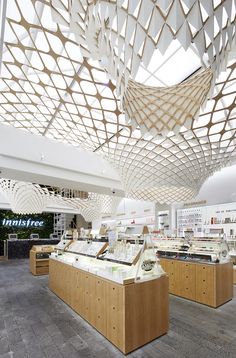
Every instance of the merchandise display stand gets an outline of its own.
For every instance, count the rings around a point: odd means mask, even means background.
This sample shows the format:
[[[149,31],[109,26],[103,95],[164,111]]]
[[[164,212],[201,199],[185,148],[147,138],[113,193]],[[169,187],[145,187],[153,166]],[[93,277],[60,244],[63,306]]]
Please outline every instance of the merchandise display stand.
[[[134,278],[138,263],[132,268],[128,265],[119,264],[104,260],[64,252],[58,256],[54,253],[51,255],[49,269],[49,288],[59,297],[101,333],[111,342],[125,354],[130,352],[164,334],[168,332],[169,309],[168,286],[168,278],[161,268],[154,270],[153,267],[149,271],[149,275],[144,276],[142,280],[139,274],[139,280],[134,283]],[[126,277],[126,270],[128,273],[133,272],[133,278]],[[70,250],[70,246],[68,246],[66,251]]]
[[[31,250],[30,251],[30,270],[33,275],[44,275],[49,274],[49,256],[54,250],[55,245],[36,245],[38,246],[33,246]]]
[[[225,303],[233,298],[233,265],[230,259],[227,244],[224,237],[216,239],[206,238],[179,239],[177,238],[155,240],[155,245],[162,267],[169,277],[169,293],[198,302],[215,308]]]
[[[161,258],[160,262],[164,270],[169,275],[169,293],[185,298],[216,308],[225,303],[233,298],[233,266],[231,262],[225,263],[205,264],[189,262],[183,262],[176,260]]]

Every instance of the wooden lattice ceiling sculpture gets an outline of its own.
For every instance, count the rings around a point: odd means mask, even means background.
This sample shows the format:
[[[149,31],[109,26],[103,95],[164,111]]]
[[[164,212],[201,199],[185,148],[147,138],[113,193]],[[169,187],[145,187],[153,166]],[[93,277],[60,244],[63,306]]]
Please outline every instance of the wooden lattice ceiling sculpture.
[[[235,37],[235,0],[220,1],[208,0],[166,0],[162,1],[150,0],[70,0],[67,8],[67,1],[57,0],[52,0],[54,20],[68,26],[68,12],[70,28],[75,34],[84,56],[99,60],[110,76],[116,79],[116,85],[118,89],[123,78],[126,85],[130,76],[134,79],[142,61],[147,67],[156,48],[162,53],[165,52],[173,40],[177,39],[186,51],[191,45],[196,50],[203,63],[211,66],[218,73],[222,68],[226,68],[226,53],[230,50]]]
[[[49,195],[47,191],[42,188],[37,184],[34,184],[4,179],[0,179],[0,190],[5,196],[9,201],[11,209],[14,213],[21,214],[31,214],[42,213],[45,209],[47,205],[49,199]]]
[[[57,25],[51,18],[51,2],[47,0],[25,0],[19,1],[11,0],[7,16],[5,44],[0,82],[0,123],[9,125],[77,146],[82,146],[87,149],[99,153],[107,158],[118,168],[127,196],[143,199],[168,203],[190,199],[195,195],[206,178],[229,163],[235,152],[235,76],[235,62],[231,61],[226,72],[221,74],[216,84],[212,99],[208,101],[205,109],[198,119],[194,119],[188,127],[182,126],[178,135],[171,131],[167,135],[154,137],[150,134],[141,134],[140,129],[133,130],[126,122],[124,114],[120,110],[119,100],[115,93],[115,85],[106,75],[99,62],[83,58],[76,37],[68,30],[69,22],[68,11],[63,13],[67,26]],[[161,72],[153,68],[147,70],[155,83],[159,83],[157,74]],[[183,66],[179,66],[178,72],[184,80],[190,73],[185,72]],[[175,49],[166,63],[171,63],[171,57],[180,52]],[[200,66],[197,62],[195,70]],[[180,82],[179,77],[175,84]],[[192,1],[188,1],[191,7]]]
[[[25,182],[16,181],[8,179],[0,179],[0,190],[10,203],[11,208],[14,213],[23,214],[27,214],[42,213],[48,206],[57,205],[60,207],[66,207],[71,209],[74,209],[84,217],[86,221],[91,221],[100,218],[105,215],[114,215],[121,200],[120,197],[106,195],[88,192],[83,192],[76,190],[55,188],[47,186]]]
[[[133,131],[125,129],[119,133],[119,137],[114,137],[103,149],[119,170],[127,193],[133,198],[154,200],[168,203],[190,199],[196,195],[204,181],[216,171],[229,164],[233,156],[235,160],[235,149],[236,141],[235,137],[236,123],[236,61],[232,60],[229,64],[227,71],[221,75],[216,85],[212,100],[208,101],[205,111],[192,124],[190,129],[182,127],[181,133],[177,135],[171,131],[166,138],[160,137],[142,136],[139,130]]]
[[[206,101],[206,99],[211,87],[212,75],[212,71],[208,69],[192,77],[188,80],[180,84],[169,87],[156,87],[146,86],[131,80],[129,81],[128,86],[124,94],[123,107],[126,114],[131,121],[133,129],[139,128],[143,134],[150,133],[154,136],[161,134],[167,134],[171,131],[178,133],[182,125],[190,128],[194,118],[198,118],[200,108]]]
[[[214,78],[221,70],[226,68],[227,55],[235,40],[236,21],[235,0],[220,1],[202,0],[170,0],[164,1],[144,0],[71,0],[69,8],[67,9],[64,1],[52,0],[52,11],[56,22],[67,25],[64,15],[68,10],[71,30],[75,35],[83,55],[94,60],[99,60],[101,65],[115,82],[118,95],[125,96],[125,103],[124,107],[128,125],[132,119],[132,124],[142,125],[142,130],[148,133],[151,127],[153,132],[164,134],[170,130],[178,131],[180,124],[188,123],[193,116],[189,117],[189,103],[191,103],[191,96],[185,91],[185,100],[180,109],[183,114],[180,123],[179,116],[172,115],[163,109],[163,121],[158,114],[152,116],[152,122],[148,119],[151,108],[164,107],[162,101],[164,92],[173,93],[173,88],[162,90],[153,90],[155,94],[151,105],[143,107],[141,119],[136,113],[139,105],[132,109],[132,105],[129,101],[130,97],[135,100],[141,96],[145,97],[151,95],[142,84],[128,83],[130,77],[134,79],[142,62],[147,68],[156,49],[164,54],[173,40],[177,40],[184,49],[193,48],[198,55],[203,65],[213,69]],[[204,90],[204,102],[211,86],[210,78],[204,87],[204,74],[201,91]],[[201,102],[195,100],[195,115],[200,110]],[[198,84],[191,79],[192,91],[198,90]],[[180,99],[175,92],[173,102],[177,103]],[[178,85],[176,91],[180,92]],[[128,85],[128,94],[126,90]]]

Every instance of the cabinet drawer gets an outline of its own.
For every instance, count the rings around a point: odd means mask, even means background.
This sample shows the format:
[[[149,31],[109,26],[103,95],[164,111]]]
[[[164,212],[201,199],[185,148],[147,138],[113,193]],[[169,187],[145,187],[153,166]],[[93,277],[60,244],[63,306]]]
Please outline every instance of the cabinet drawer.
[[[196,301],[204,304],[214,306],[215,300],[215,270],[213,266],[205,265],[197,265],[196,270]]]
[[[125,315],[124,314],[124,289],[122,286],[114,285],[110,283],[106,282],[106,292],[107,314],[107,319],[106,323],[107,337],[110,341],[118,347],[122,345],[124,330]]]
[[[169,292],[173,294],[178,295],[180,294],[180,272],[179,267],[180,269],[179,263],[173,260],[171,261],[169,261],[167,266],[167,270],[169,278]]]
[[[49,260],[44,261],[42,260],[43,261],[38,260],[37,262],[36,260],[36,267],[49,267]]]
[[[36,274],[38,275],[42,274],[40,275],[47,274],[49,273],[49,267],[48,266],[46,267],[36,267]]]

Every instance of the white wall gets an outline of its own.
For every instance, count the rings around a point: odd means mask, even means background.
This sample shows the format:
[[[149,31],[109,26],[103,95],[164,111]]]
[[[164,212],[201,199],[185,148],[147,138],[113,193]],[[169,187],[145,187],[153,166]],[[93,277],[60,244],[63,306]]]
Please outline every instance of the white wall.
[[[122,199],[117,209],[117,211],[118,217],[123,218],[133,218],[150,216],[155,214],[155,203],[144,201],[129,199],[126,198]],[[119,214],[126,214],[121,216]]]
[[[196,198],[192,201],[197,201],[206,200],[208,205],[220,204],[223,203],[236,202],[236,165],[222,169],[221,171],[216,173],[205,182]]]
[[[149,202],[130,199],[126,198],[122,199],[117,209],[116,215],[112,218],[105,218],[101,220],[96,220],[92,222],[92,225],[93,229],[99,229],[101,225],[101,223],[105,223],[111,226],[115,225],[116,220],[117,221],[128,220],[130,221],[134,219],[143,218],[155,217],[155,203]]]
[[[42,136],[37,136],[13,127],[0,124],[0,167],[1,177],[4,178],[56,186],[60,187],[110,194],[112,189],[115,189],[116,195],[123,197],[124,193],[118,173],[110,163],[95,153],[52,140]]]

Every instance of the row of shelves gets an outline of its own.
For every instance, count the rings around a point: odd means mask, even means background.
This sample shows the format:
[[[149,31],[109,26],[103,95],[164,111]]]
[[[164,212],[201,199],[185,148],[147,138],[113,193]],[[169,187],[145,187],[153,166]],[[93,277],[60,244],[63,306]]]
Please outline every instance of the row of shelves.
[[[177,228],[180,236],[185,230],[192,230],[195,232],[208,232],[206,231],[216,228],[222,228],[227,235],[228,236],[233,235],[236,231],[236,203],[227,203],[225,204],[199,207],[182,209],[177,210]]]

